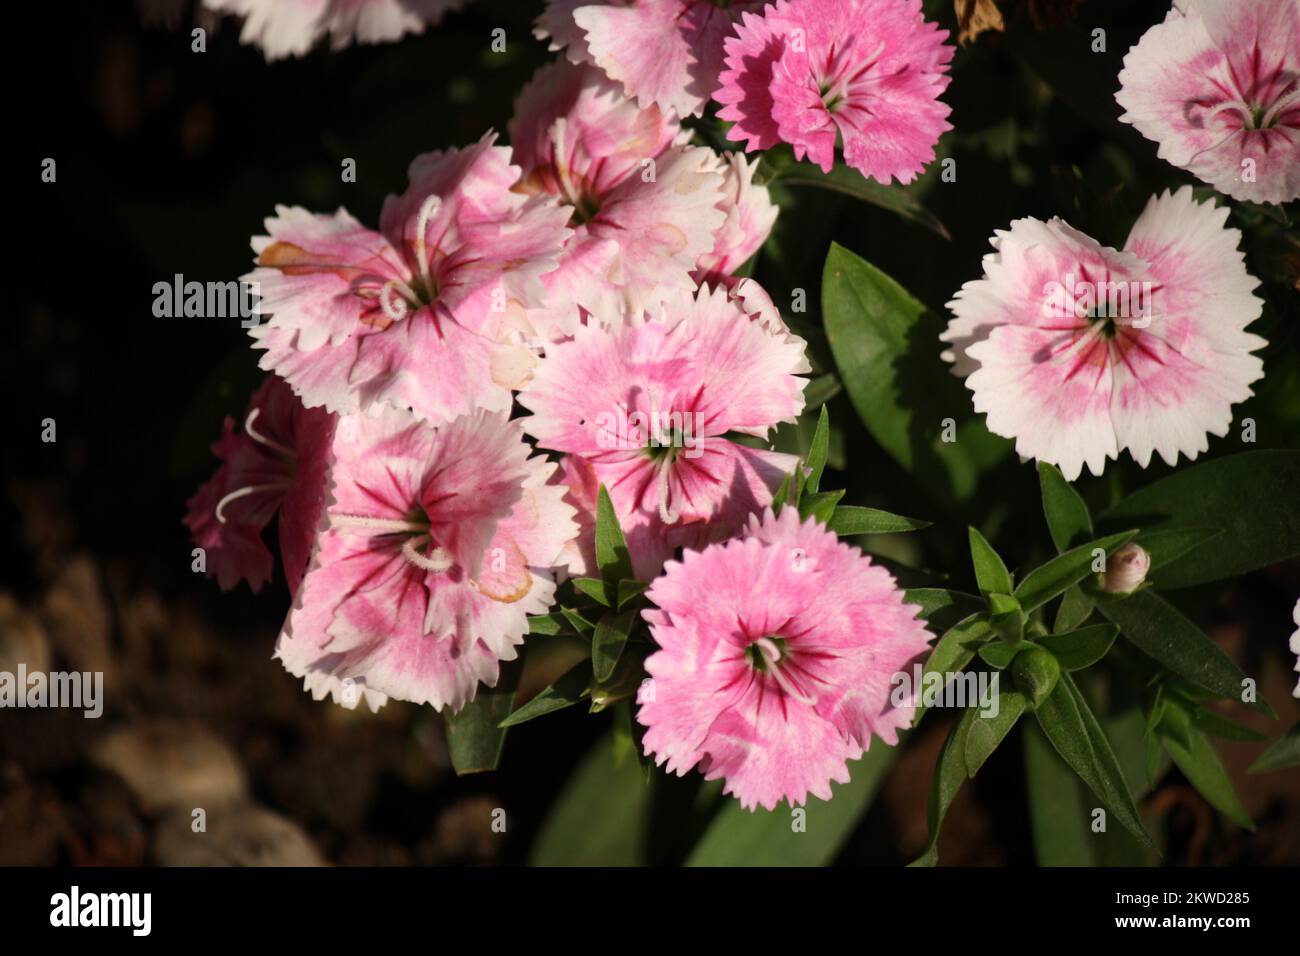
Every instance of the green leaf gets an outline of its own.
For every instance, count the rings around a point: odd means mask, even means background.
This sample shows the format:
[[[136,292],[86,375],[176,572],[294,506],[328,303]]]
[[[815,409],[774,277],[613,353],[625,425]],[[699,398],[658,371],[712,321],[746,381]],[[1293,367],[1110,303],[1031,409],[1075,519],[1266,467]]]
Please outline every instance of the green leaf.
[[[1191,723],[1206,734],[1223,739],[1245,742],[1263,742],[1269,740],[1268,736],[1236,722],[1218,713],[1196,705],[1191,711]]]
[[[828,529],[841,536],[903,532],[917,530],[931,526],[929,522],[897,515],[876,509],[856,506],[838,506],[827,523]]]
[[[1035,723],[1027,721],[1022,732],[1025,766],[1025,777],[1036,860],[1042,866],[1090,866],[1095,864],[1094,843],[1090,838],[1090,810],[1084,799],[1084,792],[1078,778],[1056,752]]]
[[[579,636],[589,636],[594,632],[595,622],[591,620],[578,609],[561,607],[560,613]]]
[[[819,414],[817,426],[812,439],[806,461],[806,466],[809,471],[806,483],[807,490],[814,493],[819,491],[820,482],[826,463],[829,451],[829,416],[828,411],[824,405]]]
[[[647,582],[623,579],[618,582],[617,589],[617,610],[623,610],[627,604],[645,592],[651,585]]]
[[[636,611],[626,611],[621,613],[610,613],[603,616],[597,624],[592,640],[592,673],[596,682],[605,682],[612,676],[625,646],[633,625],[638,616]]]
[[[995,594],[1010,595],[1014,589],[1011,575],[1001,558],[977,529],[970,527],[968,533],[971,556],[976,578],[980,591],[986,595]]]
[[[965,760],[968,776],[973,778],[1015,725],[1028,708],[1028,701],[1025,695],[1014,689],[1004,689],[998,693],[998,711],[996,715],[986,717],[979,709],[969,729],[965,743]]]
[[[587,596],[592,598],[602,605],[608,607],[610,605],[606,582],[599,578],[579,577],[574,579],[574,585],[577,590]]]
[[[899,751],[900,747],[886,747],[877,740],[860,760],[849,760],[850,783],[833,785],[832,801],[826,802],[810,795],[806,804],[805,833],[793,829],[790,809],[782,804],[770,812],[760,808],[752,811],[744,809],[736,799],[728,798],[693,848],[686,862],[690,866],[824,866],[832,861],[871,803]]]
[[[974,707],[965,710],[946,740],[938,760],[931,782],[928,807],[929,841],[923,853],[910,866],[935,866],[938,861],[937,844],[943,820],[958,791],[969,777],[966,762],[966,746],[970,729],[978,717]]]
[[[636,866],[645,862],[646,833],[651,790],[637,762],[633,760],[614,761],[613,734],[605,734],[588,752],[573,772],[549,809],[528,854],[528,864],[534,866]]]
[[[1300,765],[1300,722],[1284,736],[1280,738],[1264,751],[1249,769],[1250,773],[1270,772],[1294,766]]]
[[[1034,711],[1040,726],[1058,753],[1128,831],[1149,849],[1155,847],[1138,814],[1128,785],[1114,753],[1100,726],[1069,674],[1062,674],[1053,692]]]
[[[835,373],[827,373],[810,380],[804,390],[805,404],[806,409],[811,410],[827,403],[842,391],[842,385]]]
[[[1124,599],[1103,601],[1097,606],[1103,615],[1117,625],[1127,641],[1183,679],[1219,697],[1240,700],[1246,676],[1228,656],[1194,624],[1163,598],[1150,589],[1144,589]],[[1274,712],[1260,697],[1251,706],[1272,717]]]
[[[935,645],[923,668],[920,686],[924,687],[927,675],[934,673],[946,675],[960,673],[974,657],[980,645],[992,639],[994,632],[986,615],[976,614],[963,620],[946,631]],[[918,700],[912,726],[918,724],[925,712],[925,705]]]
[[[606,489],[602,484],[598,493],[595,544],[596,557],[601,576],[606,585],[607,605],[615,605],[617,598],[617,583],[624,579],[634,579],[631,557],[613,505]]]
[[[499,764],[507,731],[502,723],[510,713],[523,667],[524,650],[522,646],[515,661],[502,662],[496,687],[479,686],[474,700],[468,703],[457,713],[448,713],[444,720],[449,754],[455,772],[459,775],[495,770]]]
[[[1150,568],[1148,575],[1155,571],[1172,563],[1182,556],[1223,535],[1223,528],[1188,527],[1157,531],[1144,531],[1137,536],[1135,542],[1143,547],[1150,556]]]
[[[1080,582],[1093,573],[1094,552],[1099,548],[1107,555],[1130,540],[1137,531],[1127,531],[1098,539],[1067,551],[1050,560],[1027,575],[1016,589],[1015,594],[1026,612],[1036,609]]]
[[[1192,732],[1188,743],[1184,744],[1173,735],[1161,734],[1161,740],[1174,762],[1195,788],[1214,807],[1241,826],[1253,830],[1253,822],[1238,798],[1224,768],[1208,738],[1200,732]]]
[[[1094,606],[1093,600],[1084,593],[1078,586],[1067,589],[1058,608],[1053,627],[1054,631],[1060,633],[1077,629],[1091,616]]]
[[[802,518],[806,519],[811,517],[823,524],[828,524],[832,519],[839,501],[845,493],[842,489],[834,491],[820,492],[804,495],[800,505],[800,513]]]
[[[1067,672],[1081,670],[1091,666],[1104,657],[1111,647],[1118,634],[1118,628],[1108,624],[1101,624],[1064,633],[1046,635],[1039,640],[1039,644],[1055,655],[1063,670]]]
[[[1092,520],[1086,503],[1053,464],[1039,461],[1038,469],[1044,513],[1053,542],[1059,552],[1064,552],[1089,540],[1093,535]]]
[[[566,620],[561,614],[553,613],[542,615],[530,615],[528,619],[529,623],[529,634],[536,635],[553,636],[559,634],[564,630]]]
[[[878,444],[911,474],[945,501],[966,501],[974,494],[981,474],[1008,454],[1012,444],[992,435],[972,411],[957,423],[957,441],[943,441],[944,423],[960,410],[970,410],[969,393],[935,360],[936,342],[944,324],[890,277],[836,243],[830,246],[823,273],[822,304],[825,332],[840,377],[858,415]]]
[[[1218,525],[1226,530],[1211,548],[1198,548],[1171,563],[1152,578],[1161,589],[1183,588],[1238,575],[1300,555],[1300,450],[1258,450],[1214,459],[1182,469],[1134,493],[1097,517],[1101,527],[1138,526],[1149,531]]]
[[[980,646],[978,650],[979,656],[988,664],[998,670],[1003,670],[1008,667],[1020,651],[1030,646],[1028,642],[1009,643],[1004,641],[997,641]]]
[[[564,709],[577,703],[587,696],[592,678],[592,667],[590,659],[584,659],[521,707],[500,721],[499,727],[506,728]]]
[[[792,185],[810,186],[837,192],[872,204],[925,227],[946,239],[951,238],[941,221],[925,208],[908,187],[882,184],[864,177],[854,169],[837,162],[829,174],[811,163],[798,161],[789,149],[779,148],[764,152],[763,162],[764,166],[755,180],[769,182],[776,178]]]
[[[920,607],[918,617],[925,621],[931,628],[942,633],[960,621],[982,610],[985,603],[976,596],[957,591],[938,588],[913,588],[905,591],[905,602]]]

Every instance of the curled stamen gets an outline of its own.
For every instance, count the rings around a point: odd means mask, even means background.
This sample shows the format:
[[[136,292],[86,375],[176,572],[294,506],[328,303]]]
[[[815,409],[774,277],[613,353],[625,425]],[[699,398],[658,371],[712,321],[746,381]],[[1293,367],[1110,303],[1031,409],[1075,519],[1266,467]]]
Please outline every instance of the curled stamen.
[[[288,485],[288,480],[245,486],[229,493],[220,499],[214,509],[214,514],[220,524],[225,524],[224,507],[231,502],[238,499],[259,492],[284,490]]]
[[[405,558],[417,567],[430,572],[441,573],[450,569],[454,563],[454,558],[448,551],[441,547],[435,547],[431,554],[426,555],[419,552],[416,547],[417,538],[409,538],[403,545],[402,553]]]
[[[395,322],[403,320],[410,313],[410,303],[400,289],[396,280],[388,280],[381,289],[379,297],[380,305],[386,316]],[[398,298],[396,306],[392,300],[393,291],[398,293]]]
[[[670,495],[670,479],[672,456],[670,455],[665,457],[659,467],[658,486],[658,510],[660,518],[665,524],[675,524],[680,515],[671,508],[669,501]]]
[[[770,637],[761,637],[755,642],[768,665],[767,670],[773,677],[783,692],[792,698],[810,706],[815,705],[815,699],[797,689],[778,665],[782,653]]]
[[[427,534],[429,526],[411,521],[350,514],[338,514],[330,516],[332,526],[344,528],[354,528],[375,531],[381,534]]]
[[[418,269],[426,288],[432,296],[433,284],[430,278],[429,265],[426,253],[426,231],[431,220],[440,210],[442,203],[441,197],[435,194],[430,194],[422,203],[417,219],[417,233],[415,241],[415,249]]]
[[[1209,111],[1201,121],[1207,130],[1212,120],[1225,110],[1237,110],[1242,114],[1243,122],[1242,128],[1250,128],[1253,120],[1250,108],[1246,103],[1240,100],[1230,100],[1219,104]]]
[[[245,433],[256,441],[284,456],[291,459],[296,459],[296,451],[272,440],[255,430],[254,423],[260,413],[260,408],[253,408],[249,413],[244,424]]]

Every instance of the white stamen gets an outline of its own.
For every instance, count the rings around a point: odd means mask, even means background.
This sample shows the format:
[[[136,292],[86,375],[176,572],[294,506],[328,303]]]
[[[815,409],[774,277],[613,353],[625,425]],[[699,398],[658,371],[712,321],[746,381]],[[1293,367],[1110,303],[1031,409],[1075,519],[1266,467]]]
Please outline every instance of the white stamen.
[[[379,300],[382,309],[386,316],[395,322],[403,320],[410,312],[410,302],[399,286],[396,280],[390,280],[383,285],[380,291]],[[392,295],[395,291],[399,294],[396,304],[393,302]]]
[[[1274,119],[1278,117],[1293,103],[1300,97],[1300,87],[1290,93],[1278,99],[1264,116],[1259,125],[1260,129],[1270,128]]]
[[[560,181],[560,185],[571,205],[577,207],[580,197],[571,179],[567,157],[565,149],[567,126],[565,118],[559,118],[552,125],[550,129],[550,136],[553,148],[553,163]]]
[[[1242,114],[1243,122],[1242,128],[1249,128],[1252,121],[1252,115],[1249,106],[1241,100],[1230,100],[1219,104],[1209,111],[1202,120],[1204,126],[1208,129],[1212,120],[1225,110],[1237,110]]]
[[[433,284],[430,279],[429,264],[426,253],[426,231],[431,220],[439,211],[442,204],[441,198],[435,194],[430,194],[422,203],[417,219],[417,233],[415,241],[415,249],[418,268],[428,294],[433,295]]]
[[[441,547],[435,547],[431,554],[426,555],[419,552],[416,547],[417,538],[409,538],[403,545],[402,550],[403,556],[414,565],[429,572],[440,573],[447,571],[455,564],[454,559],[450,552]]]
[[[245,496],[264,491],[282,490],[288,486],[287,480],[246,486],[231,492],[221,498],[214,509],[215,516],[220,523],[225,524],[226,520],[223,513],[225,506],[231,502]]]
[[[330,517],[332,527],[353,528],[375,531],[381,534],[427,534],[429,526],[405,520],[346,514],[337,514]]]
[[[670,493],[670,477],[672,462],[672,455],[666,455],[663,459],[659,469],[658,486],[658,510],[660,518],[665,524],[675,524],[680,515],[671,508],[669,501]]]
[[[244,428],[247,435],[256,441],[290,459],[296,459],[296,451],[270,439],[255,430],[254,423],[260,413],[260,408],[254,408],[249,413],[244,424]]]
[[[796,689],[791,681],[782,672],[778,664],[781,656],[781,652],[774,642],[768,637],[760,637],[755,643],[759,648],[768,665],[768,671],[773,677],[782,691],[792,698],[810,706],[815,705],[815,699]]]

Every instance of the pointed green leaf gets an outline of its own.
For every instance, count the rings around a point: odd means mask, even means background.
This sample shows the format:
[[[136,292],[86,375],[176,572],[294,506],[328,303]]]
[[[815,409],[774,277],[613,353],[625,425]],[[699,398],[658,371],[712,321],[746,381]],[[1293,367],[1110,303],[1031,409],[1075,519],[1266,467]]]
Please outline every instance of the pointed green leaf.
[[[1092,866],[1096,864],[1095,853],[1097,847],[1090,830],[1090,808],[1085,801],[1083,788],[1078,778],[1057,753],[1034,721],[1027,721],[1022,730],[1026,782],[1035,855],[1039,866]]]
[[[1079,494],[1064,478],[1054,465],[1044,462],[1038,462],[1038,469],[1043,507],[1050,534],[1059,553],[1079,546],[1093,537],[1092,522],[1088,507]]]
[[[912,862],[910,866],[935,866],[938,861],[937,845],[943,820],[958,791],[969,777],[966,761],[966,744],[971,727],[978,717],[974,707],[965,710],[947,738],[932,776],[929,797],[928,811],[929,841],[922,855]]]
[[[1223,698],[1241,700],[1246,676],[1228,656],[1194,624],[1163,598],[1147,588],[1121,600],[1103,601],[1097,606],[1103,615],[1118,625],[1126,640],[1177,675],[1194,685]],[[1274,712],[1260,697],[1250,705],[1272,717]]]
[[[1269,740],[1268,736],[1234,721],[1218,713],[1196,705],[1191,712],[1191,723],[1206,734],[1223,739],[1246,742],[1263,742]]]
[[[617,610],[623,610],[626,605],[643,593],[649,588],[650,584],[646,582],[625,579],[618,582],[618,591]]]
[[[982,645],[978,650],[979,656],[988,664],[998,670],[1003,670],[1008,667],[1020,651],[1030,646],[1028,642],[1009,643],[1004,641],[997,641]]]
[[[1053,630],[1058,633],[1074,630],[1083,625],[1092,614],[1094,603],[1078,586],[1067,589],[1062,598],[1053,626]]]
[[[591,620],[581,611],[576,609],[561,607],[560,612],[573,630],[581,636],[588,637],[594,632],[595,622]]]
[[[877,534],[912,531],[931,526],[929,522],[897,515],[876,509],[856,506],[838,506],[827,523],[828,529],[841,536],[847,536],[861,534]]]
[[[1196,789],[1213,806],[1239,825],[1250,830],[1254,829],[1253,822],[1238,798],[1224,768],[1208,738],[1200,732],[1192,732],[1189,743],[1185,744],[1172,735],[1161,734],[1162,743],[1178,767]]]
[[[1249,773],[1269,772],[1300,765],[1300,724],[1297,724],[1284,736],[1276,741],[1262,753],[1249,769]]]
[[[970,527],[968,533],[971,557],[979,590],[986,595],[995,593],[1010,595],[1013,590],[1012,577],[1001,558],[977,529]]]
[[[1118,634],[1118,628],[1109,624],[1101,624],[1068,632],[1044,636],[1038,641],[1042,646],[1053,653],[1064,671],[1077,671],[1091,666],[1104,657],[1111,647]]]
[[[819,492],[804,495],[800,505],[800,513],[802,518],[806,519],[811,517],[823,524],[828,524],[832,519],[839,501],[845,495],[843,489],[825,492]]]
[[[992,639],[995,634],[986,615],[976,614],[963,620],[946,631],[935,645],[924,666],[920,683],[923,688],[927,675],[934,673],[949,675],[961,672],[974,657],[980,645]],[[918,700],[912,725],[919,723],[926,710],[924,703]]]
[[[1029,573],[1015,590],[1015,594],[1026,612],[1036,609],[1091,575],[1097,549],[1108,555],[1134,537],[1137,531],[1127,531],[1101,538],[1062,553]]]
[[[574,586],[581,593],[592,598],[602,605],[608,607],[610,603],[607,591],[607,585],[602,579],[585,577],[574,578]]]
[[[918,615],[935,633],[942,633],[960,621],[982,610],[985,603],[978,597],[967,593],[939,588],[913,588],[905,591],[905,603],[920,607]]]
[[[510,713],[523,667],[524,646],[514,661],[502,661],[496,687],[479,686],[475,698],[456,713],[448,713],[444,720],[449,754],[455,772],[459,775],[496,770],[499,763],[507,731],[502,722]]]
[[[1116,756],[1087,703],[1069,675],[1063,673],[1054,691],[1040,704],[1035,713],[1041,728],[1059,754],[1107,807],[1114,817],[1146,847],[1155,847],[1138,814]]]
[[[598,492],[595,543],[596,558],[601,577],[607,588],[607,605],[613,605],[616,601],[618,580],[634,579],[631,559],[621,527],[607,491],[602,484]]]
[[[1001,689],[998,695],[998,710],[996,715],[984,716],[982,711],[976,709],[976,716],[969,729],[965,743],[965,760],[968,776],[974,778],[980,769],[1005,738],[1028,708],[1028,701],[1024,694],[1012,688]]]
[[[809,471],[806,487],[809,492],[819,492],[820,482],[826,464],[829,451],[830,432],[828,411],[824,405],[820,412],[816,429],[813,436],[806,460],[806,466]]]
[[[1172,563],[1185,555],[1223,535],[1223,529],[1206,527],[1185,527],[1166,530],[1144,531],[1134,540],[1148,552],[1150,559],[1150,568],[1147,576]]]
[[[638,616],[637,611],[627,611],[619,613],[608,613],[599,620],[594,631],[592,645],[592,672],[596,682],[606,682],[613,674],[625,646],[633,624]]]
[[[529,623],[529,634],[536,635],[554,636],[561,633],[565,629],[566,621],[559,613],[541,615],[530,615],[528,619]]]
[[[521,707],[499,722],[501,728],[514,726],[574,705],[587,696],[592,677],[592,668],[590,659],[584,659]]]

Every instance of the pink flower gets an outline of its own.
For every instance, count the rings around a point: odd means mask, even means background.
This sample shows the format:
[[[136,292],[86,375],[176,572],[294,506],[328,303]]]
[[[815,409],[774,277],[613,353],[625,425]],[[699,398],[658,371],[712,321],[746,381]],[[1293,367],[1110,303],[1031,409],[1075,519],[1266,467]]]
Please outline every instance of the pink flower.
[[[447,12],[459,9],[469,0],[203,0],[203,5],[213,11],[244,16],[241,42],[260,46],[268,61],[290,56],[304,56],[328,33],[333,50],[345,49],[353,40],[365,44],[394,41],[409,33],[422,33],[427,25],[436,25]]]
[[[1294,670],[1300,674],[1300,600],[1298,600],[1293,611],[1293,619],[1296,629],[1292,634],[1289,641],[1290,652],[1298,656],[1297,663]],[[1293,697],[1300,698],[1300,681],[1298,681],[1293,693]]]
[[[1116,99],[1126,112],[1119,117],[1159,144],[1158,156],[1189,171],[1221,192],[1240,200],[1280,203],[1300,198],[1300,4],[1293,0],[1183,0],[1170,10],[1165,20],[1148,30],[1125,58]]]
[[[921,0],[778,0],[760,15],[744,13],[734,35],[726,40],[726,66],[714,97],[723,107],[718,117],[735,122],[727,138],[746,141],[746,150],[768,149],[783,141],[792,145],[797,159],[807,156],[828,173],[832,168],[837,137],[842,138],[845,163],[886,185],[894,178],[909,183],[932,158],[940,134],[951,127],[945,120],[951,110],[937,99],[950,81],[945,72],[954,50],[942,42],[948,34],[923,19]]]
[[[306,405],[348,414],[383,402],[436,424],[481,408],[504,411],[511,406],[511,391],[525,382],[533,359],[525,349],[504,343],[509,331],[544,294],[538,275],[552,268],[569,232],[563,224],[568,212],[549,201],[525,198],[510,190],[520,176],[505,147],[494,147],[491,133],[469,149],[424,154],[411,162],[409,190],[384,202],[378,234],[362,226],[341,208],[334,216],[312,214],[300,208],[277,207],[277,217],[267,220],[268,235],[253,239],[258,265],[245,279],[258,284],[262,297],[260,311],[273,317],[252,331],[257,347],[268,350],[260,365],[285,377]]]
[[[754,184],[753,178],[758,162],[749,163],[741,153],[726,153],[721,162],[724,175],[723,194],[719,207],[726,215],[725,221],[716,234],[713,249],[698,259],[694,276],[700,284],[721,284],[755,254],[770,235],[779,210],[772,202],[766,186]]]
[[[723,42],[741,11],[760,9],[763,0],[736,0],[722,4],[711,0],[612,0],[598,3],[587,0],[551,0],[537,22],[536,36],[550,40],[551,51],[565,49],[571,62],[595,64],[643,107],[656,105],[679,116],[701,115],[716,87],[723,62]]]
[[[483,411],[434,428],[391,410],[378,417],[358,417],[354,434],[336,438],[333,496],[311,565],[277,644],[276,656],[320,699],[328,693],[345,706],[354,706],[362,695],[375,708],[389,697],[458,710],[475,696],[478,683],[495,686],[501,660],[513,660],[528,629],[528,615],[545,613],[552,602],[556,561],[577,531],[571,507],[563,503],[564,488],[551,481],[556,465],[530,453],[518,423]]]
[[[686,146],[677,119],[653,106],[641,110],[594,68],[557,62],[542,68],[521,94],[509,127],[515,158],[525,172],[516,192],[559,200],[571,214],[574,231],[564,250],[558,270],[541,277],[547,293],[546,308],[530,314],[533,335],[542,341],[568,336],[585,313],[640,312],[674,290],[693,290],[692,272],[698,259],[714,246],[715,234],[724,223],[721,165],[712,150]]]
[[[743,311],[724,291],[705,288],[697,296],[681,293],[664,305],[661,317],[578,327],[572,340],[551,345],[519,402],[532,412],[523,425],[545,447],[584,458],[608,490],[626,534],[637,575],[648,580],[677,546],[695,547],[738,530],[750,514],[766,506],[797,458],[739,444],[723,436],[736,432],[764,439],[776,423],[794,421],[803,408],[804,343],[793,336],[774,334]]]
[[[235,432],[233,420],[226,418],[220,439],[211,447],[221,461],[216,473],[188,500],[185,521],[195,543],[205,551],[206,574],[216,576],[219,586],[227,591],[244,579],[255,592],[271,577],[273,559],[261,533],[277,514],[281,558],[290,591],[295,592],[306,568],[316,527],[324,507],[335,418],[321,409],[305,409],[281,378],[269,375],[250,399],[243,432]]]
[[[931,637],[888,572],[811,519],[801,524],[796,509],[783,509],[781,515],[752,516],[744,536],[671,561],[646,594],[656,607],[643,612],[659,649],[645,661],[651,678],[640,689],[638,719],[645,726],[644,749],[669,771],[682,775],[697,765],[707,779],[726,778],[726,787],[747,809],[760,805],[771,811],[781,799],[801,805],[809,793],[829,801],[832,783],[850,780],[847,761],[862,756],[874,734],[891,747],[911,721],[915,703],[892,704],[894,676],[927,650]]]
[[[967,283],[949,304],[954,316],[941,337],[954,346],[946,355],[973,393],[975,410],[986,414],[990,431],[1015,440],[1019,454],[1057,464],[1068,479],[1077,477],[1085,463],[1095,475],[1124,448],[1144,468],[1155,451],[1172,466],[1181,454],[1191,458],[1208,448],[1207,433],[1223,437],[1232,422],[1231,406],[1251,396],[1250,384],[1262,376],[1262,363],[1251,353],[1266,343],[1244,329],[1261,314],[1262,302],[1251,292],[1259,283],[1246,272],[1237,230],[1224,228],[1229,210],[1195,202],[1190,187],[1152,198],[1130,232],[1124,252],[1105,247],[1060,220],[1019,219],[991,240],[997,252],[984,258],[984,278]]]

